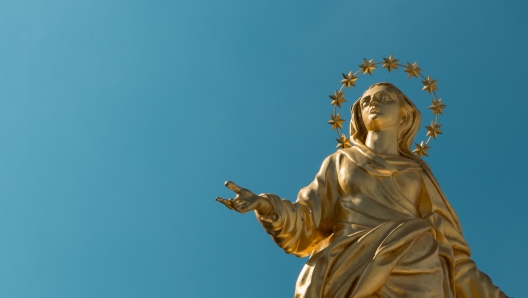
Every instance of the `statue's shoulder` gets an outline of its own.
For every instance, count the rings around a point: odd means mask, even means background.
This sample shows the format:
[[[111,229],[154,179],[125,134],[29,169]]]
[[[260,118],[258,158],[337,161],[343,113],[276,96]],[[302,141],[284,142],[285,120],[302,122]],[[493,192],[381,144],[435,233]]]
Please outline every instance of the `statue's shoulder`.
[[[325,158],[325,161],[336,161],[340,159],[340,158],[353,156],[361,153],[359,151],[356,147],[350,147],[352,148],[340,149],[339,149]]]
[[[336,153],[345,154],[355,154],[359,153],[358,147],[357,146],[353,146],[353,147],[341,149],[337,150]]]
[[[337,158],[347,157],[349,159],[354,160],[363,156],[364,155],[355,145],[354,147],[341,149],[337,150],[334,154],[336,157]]]
[[[347,163],[359,159],[363,156],[361,152],[355,147],[351,147],[353,148],[340,149],[326,157],[324,161],[323,162],[323,166],[328,166],[329,164],[333,164],[337,167],[338,167],[344,163]]]

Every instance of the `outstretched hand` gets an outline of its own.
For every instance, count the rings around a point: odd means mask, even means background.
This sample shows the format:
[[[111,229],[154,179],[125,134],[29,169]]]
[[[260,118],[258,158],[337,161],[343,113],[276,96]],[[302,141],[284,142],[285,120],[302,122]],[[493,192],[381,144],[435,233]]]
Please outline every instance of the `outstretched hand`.
[[[260,213],[265,214],[271,209],[271,205],[269,201],[265,198],[257,195],[247,189],[240,187],[234,183],[230,181],[226,181],[225,186],[236,193],[236,197],[228,200],[218,197],[217,196],[216,200],[224,205],[231,210],[236,210],[237,212],[244,213],[251,211],[256,210]]]

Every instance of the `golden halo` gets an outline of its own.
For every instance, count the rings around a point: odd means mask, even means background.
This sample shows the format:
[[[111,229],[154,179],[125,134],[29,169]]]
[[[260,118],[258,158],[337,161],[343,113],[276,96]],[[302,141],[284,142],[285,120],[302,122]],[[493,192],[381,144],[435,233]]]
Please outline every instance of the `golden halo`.
[[[343,79],[339,82],[342,84],[341,88],[329,96],[332,100],[331,105],[334,105],[334,112],[328,122],[332,126],[332,130],[336,129],[338,136],[337,141],[338,143],[337,148],[347,148],[351,147],[350,141],[343,132],[341,134],[342,124],[347,120],[342,119],[339,113],[337,113],[337,108],[341,108],[341,104],[345,102],[343,88],[356,87],[356,81],[360,78],[356,76],[360,71],[364,75],[367,73],[371,75],[378,65],[382,64],[382,68],[387,68],[389,74],[393,69],[396,70],[400,67],[405,67],[404,72],[408,73],[408,78],[416,77],[420,76],[423,80],[422,82],[423,86],[422,91],[427,91],[434,96],[432,103],[428,108],[432,110],[435,120],[431,122],[431,126],[424,126],[427,130],[427,141],[423,141],[419,144],[415,143],[416,148],[412,151],[421,158],[423,155],[428,156],[429,144],[431,138],[436,139],[439,134],[443,134],[440,130],[441,124],[438,124],[439,114],[443,114],[443,109],[447,106],[442,103],[442,99],[437,98],[436,90],[439,90],[436,85],[439,80],[434,80],[429,76],[426,77],[420,73],[422,69],[418,67],[418,62],[411,63],[407,62],[407,66],[400,64],[398,59],[394,59],[393,54],[388,58],[383,58],[384,62],[374,62],[374,59],[368,60],[364,59],[364,63],[358,66],[361,68],[354,73],[351,71],[347,74],[342,73]]]

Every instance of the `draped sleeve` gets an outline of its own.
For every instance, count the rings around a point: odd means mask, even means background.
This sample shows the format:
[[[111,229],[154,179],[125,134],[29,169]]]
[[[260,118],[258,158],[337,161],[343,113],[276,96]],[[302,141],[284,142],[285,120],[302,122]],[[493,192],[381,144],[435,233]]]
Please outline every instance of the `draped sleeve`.
[[[342,189],[339,185],[338,178],[338,158],[339,154],[335,153],[325,159],[321,167],[314,180],[307,186],[301,189],[295,202],[279,198],[278,196],[271,194],[260,194],[271,202],[273,208],[268,214],[263,215],[256,212],[257,219],[274,241],[280,247],[287,253],[302,257],[308,256],[322,241],[332,234],[332,219],[334,215],[334,209],[335,203]]]

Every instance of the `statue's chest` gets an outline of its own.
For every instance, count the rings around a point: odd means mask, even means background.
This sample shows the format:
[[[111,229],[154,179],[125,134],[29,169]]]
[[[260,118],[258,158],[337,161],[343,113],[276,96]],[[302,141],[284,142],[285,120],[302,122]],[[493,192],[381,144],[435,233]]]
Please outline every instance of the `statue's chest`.
[[[376,176],[354,165],[341,169],[339,177],[341,186],[346,195],[359,198],[367,196],[368,197],[381,194],[385,195],[388,194],[394,197],[404,198],[414,205],[415,205],[420,196],[422,185],[419,172],[412,170],[397,173],[391,176]]]

